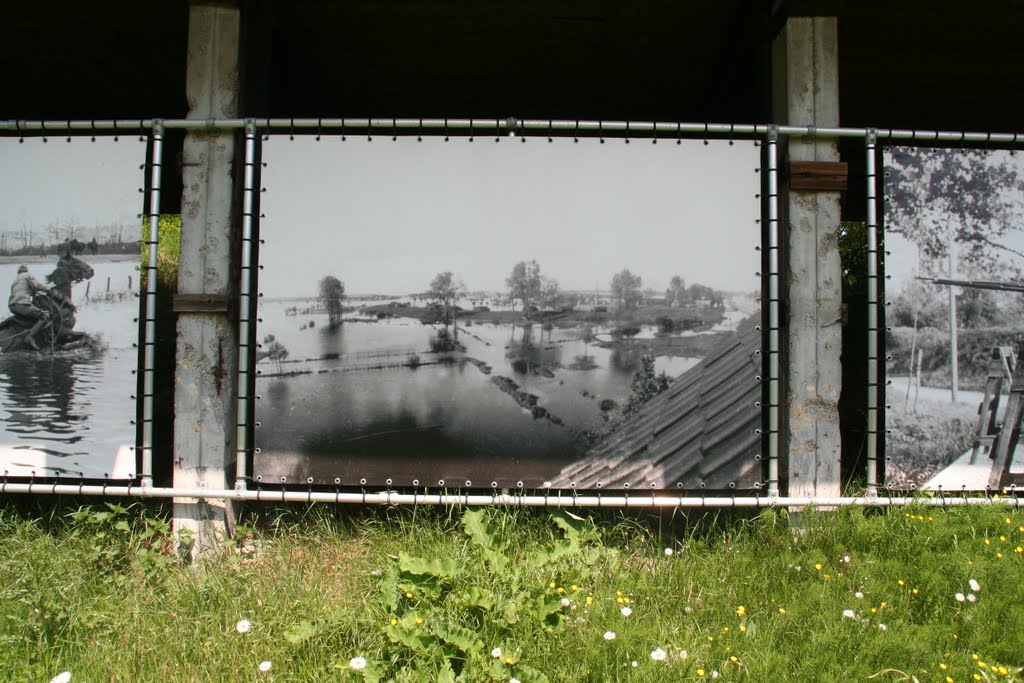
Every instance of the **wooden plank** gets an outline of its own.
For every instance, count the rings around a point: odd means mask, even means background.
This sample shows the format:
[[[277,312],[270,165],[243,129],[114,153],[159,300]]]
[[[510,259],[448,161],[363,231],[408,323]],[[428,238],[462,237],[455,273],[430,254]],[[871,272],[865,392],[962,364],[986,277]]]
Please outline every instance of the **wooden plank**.
[[[826,191],[843,191],[847,189],[848,164],[843,162],[793,161],[789,165],[789,183],[790,189],[799,190]]]
[[[176,294],[173,299],[172,308],[174,312],[180,313],[185,312],[208,313],[229,312],[230,299],[227,295],[213,294]]]

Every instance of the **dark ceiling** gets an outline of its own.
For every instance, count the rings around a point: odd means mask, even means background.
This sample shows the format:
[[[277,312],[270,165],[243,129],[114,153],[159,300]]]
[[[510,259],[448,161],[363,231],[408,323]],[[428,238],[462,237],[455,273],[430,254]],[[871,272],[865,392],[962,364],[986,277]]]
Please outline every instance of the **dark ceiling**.
[[[543,2],[381,0],[251,0],[245,3],[245,115],[621,118],[751,123],[768,120],[768,44],[781,19],[769,16],[775,4],[781,13],[803,13],[807,7],[766,0],[633,0],[550,0]],[[1024,0],[903,0],[813,2],[812,12],[836,11],[840,18],[841,117],[843,125],[1014,131],[1019,128],[1024,105]],[[0,34],[0,72],[5,89],[0,118],[184,117],[184,82],[188,5],[185,1],[73,3],[40,0],[8,4]]]

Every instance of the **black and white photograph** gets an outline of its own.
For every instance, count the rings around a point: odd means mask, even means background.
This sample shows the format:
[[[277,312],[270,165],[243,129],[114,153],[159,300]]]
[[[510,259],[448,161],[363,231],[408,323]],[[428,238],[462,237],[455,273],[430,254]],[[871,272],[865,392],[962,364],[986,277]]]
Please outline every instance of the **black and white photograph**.
[[[443,137],[282,136],[264,139],[259,233],[254,475],[262,482],[423,486],[569,488],[752,488],[761,481],[761,303],[760,148],[753,140],[665,141],[581,138]]]
[[[894,147],[883,151],[885,174],[884,251],[887,378],[885,393],[885,482],[896,489],[961,490],[998,489],[1007,476],[1024,471],[1024,453],[1018,446],[1018,429],[1024,407],[1024,371],[1019,362],[1024,332],[1024,155],[1002,150],[911,148]]]
[[[93,479],[130,479],[136,475],[136,386],[138,359],[139,276],[143,170],[147,143],[134,137],[0,138],[0,282],[8,289],[8,310],[0,322],[0,471],[10,477]]]

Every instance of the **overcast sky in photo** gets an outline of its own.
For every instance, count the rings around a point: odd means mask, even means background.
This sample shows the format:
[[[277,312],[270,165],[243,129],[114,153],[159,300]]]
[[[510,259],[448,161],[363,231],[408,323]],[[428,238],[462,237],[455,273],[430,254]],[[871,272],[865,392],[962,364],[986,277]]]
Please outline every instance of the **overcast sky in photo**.
[[[64,225],[70,222],[88,228],[98,225],[142,225],[138,215],[142,213],[144,197],[138,190],[144,185],[144,171],[139,167],[146,162],[146,141],[139,141],[138,135],[122,135],[116,142],[110,137],[97,137],[93,143],[88,136],[74,136],[69,143],[66,136],[53,135],[45,143],[38,137],[0,139],[0,232],[30,230],[38,233],[52,223]]]
[[[267,297],[316,296],[319,279],[331,274],[345,282],[348,294],[402,294],[426,291],[435,274],[451,269],[470,290],[505,291],[505,279],[517,261],[536,259],[544,275],[557,279],[562,289],[606,290],[613,275],[626,267],[643,278],[643,286],[663,291],[673,274],[726,291],[752,291],[759,288],[760,254],[759,149],[751,140],[737,142],[688,140],[679,145],[668,139],[652,145],[649,140],[598,139],[532,138],[525,143],[512,137],[477,136],[473,143],[466,138],[412,137],[350,136],[346,139],[279,135],[263,142],[261,252],[260,291]]]

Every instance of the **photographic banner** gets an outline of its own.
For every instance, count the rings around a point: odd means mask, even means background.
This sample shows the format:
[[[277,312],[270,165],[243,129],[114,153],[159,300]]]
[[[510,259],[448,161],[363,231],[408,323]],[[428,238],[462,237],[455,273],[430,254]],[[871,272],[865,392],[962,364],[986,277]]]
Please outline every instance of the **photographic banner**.
[[[8,477],[95,479],[132,479],[136,474],[136,407],[138,352],[140,234],[146,143],[135,136],[101,137],[0,138],[0,280],[8,289],[8,312],[0,323],[0,470]]]
[[[1024,318],[1024,156],[1005,150],[949,149],[893,147],[883,151],[885,178],[884,237],[886,382],[885,389],[885,482],[890,488],[956,491],[999,489],[1007,474],[1024,472],[1024,455],[1017,443],[1024,372],[1019,364]],[[1004,458],[995,457],[1001,447]]]
[[[754,141],[662,141],[495,137],[328,137],[269,136],[262,142],[262,179],[255,372],[254,476],[261,483],[530,488],[754,488],[761,480],[761,305],[760,148]]]

